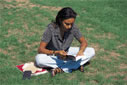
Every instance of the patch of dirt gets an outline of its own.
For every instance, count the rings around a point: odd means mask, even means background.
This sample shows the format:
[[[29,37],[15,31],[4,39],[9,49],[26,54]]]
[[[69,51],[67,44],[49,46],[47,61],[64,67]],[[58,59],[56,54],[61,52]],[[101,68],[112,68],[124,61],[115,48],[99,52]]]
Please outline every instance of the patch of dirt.
[[[63,8],[59,7],[56,7],[50,6],[41,6],[42,10],[44,8],[46,8],[53,11],[58,11]]]
[[[98,82],[99,81],[93,80],[89,82],[93,84],[98,84]]]
[[[94,37],[97,38],[104,38],[111,39],[115,39],[117,36],[118,38],[118,36],[112,33],[104,33],[103,35],[99,34]]]
[[[16,0],[16,2],[29,2],[29,0]]]
[[[123,63],[121,64],[120,64],[119,68],[122,69],[127,69],[127,64]]]
[[[26,40],[24,39],[18,39],[18,42],[21,43],[26,42]]]
[[[37,35],[35,34],[42,35],[44,30],[38,29],[36,27],[33,27],[29,29],[33,31],[30,31],[28,30],[26,35],[28,36]]]
[[[37,34],[36,32],[27,32],[27,36],[33,36]]]
[[[10,58],[15,59],[16,59],[16,56],[13,56]]]
[[[95,29],[93,28],[87,28],[85,29],[89,32]]]
[[[21,30],[17,29],[9,29],[8,32],[8,34],[3,36],[8,37],[12,35],[17,35],[18,34],[23,35],[24,34]]]
[[[80,85],[84,85],[85,83],[84,82],[80,82]]]
[[[127,48],[127,44],[121,44],[117,46],[117,49],[123,48]]]
[[[113,51],[111,53],[110,51],[110,56],[114,57],[117,61],[119,58],[117,57],[121,55],[120,54]]]
[[[118,72],[116,73],[122,76],[126,75],[127,71],[123,71],[122,72]]]
[[[17,52],[13,51],[12,51],[9,53],[7,54],[10,55],[12,59],[18,59],[16,58]]]
[[[113,51],[109,52],[107,51],[109,54],[102,56],[103,59],[109,62],[112,62],[112,58],[115,58],[115,60],[119,60],[118,56],[120,56],[120,54]]]
[[[91,47],[95,49],[95,56],[92,58],[95,59],[97,54],[99,53],[97,52],[104,52],[105,51],[103,47],[102,49],[98,43],[94,43],[90,44],[90,48]]]
[[[110,55],[113,56],[120,56],[120,54],[113,51],[112,51]]]
[[[126,81],[127,81],[127,76],[123,79]]]
[[[89,69],[91,70],[88,72],[86,72],[85,77],[86,75],[89,76],[93,76],[97,74],[98,70],[98,69],[90,67]]]
[[[11,25],[15,24],[13,23],[15,22],[10,22]]]
[[[28,8],[39,7],[41,9],[48,9],[52,11],[57,11],[61,9],[61,7],[48,6],[44,6],[43,4],[43,6],[38,4],[34,4],[32,3],[28,0],[16,0],[17,4],[16,2],[16,5],[6,4],[4,4],[4,7],[9,9],[12,8],[22,7],[23,8]],[[13,0],[7,0],[11,2]]]
[[[104,48],[101,48],[99,44],[97,43],[92,43],[94,44],[89,44],[91,45],[89,46],[94,48],[96,52],[103,51],[104,51]]]
[[[7,25],[8,23],[8,21],[6,21],[5,20],[4,25]]]
[[[127,72],[123,71],[124,72],[119,72],[109,73],[104,77],[109,78],[110,77],[119,75],[122,76],[126,75]]]
[[[110,73],[108,74],[104,77],[108,78],[112,76],[118,75],[114,73]]]
[[[0,52],[6,55],[8,52],[7,51],[0,48]]]
[[[77,26],[81,26],[80,27],[84,25],[84,24],[85,23],[81,22],[77,24]]]
[[[25,46],[29,49],[37,45],[39,46],[40,42],[34,42],[31,44],[25,44]]]
[[[69,77],[68,80],[72,80],[76,78],[76,77],[77,76],[73,75]]]
[[[102,58],[107,61],[110,62],[112,62],[111,56],[107,55],[104,55]]]
[[[29,29],[27,24],[25,23],[24,22],[23,28],[27,30]]]
[[[35,42],[31,44],[33,45],[32,46],[40,45],[40,42]]]
[[[7,54],[10,55],[12,59],[16,59],[16,56],[14,56],[18,53],[16,51],[12,51],[18,47],[16,46],[9,46],[8,49],[9,53]]]
[[[10,51],[16,48],[18,46],[10,46],[9,45],[8,50],[10,50]]]
[[[99,44],[98,43],[94,43],[94,44],[89,45],[94,48],[97,55],[97,52],[107,52],[109,54],[106,55],[105,53],[102,57],[103,59],[110,62],[112,61],[112,57],[116,59],[116,60],[120,60],[119,59],[120,54],[115,52],[116,51],[108,51],[103,49],[105,48],[101,48]]]
[[[14,0],[4,0],[7,2],[12,2]]]
[[[92,26],[92,24],[88,24],[88,26]]]
[[[89,68],[89,69],[91,73],[96,73],[97,71],[97,69],[92,67]],[[89,73],[89,72],[88,71],[88,73]]]

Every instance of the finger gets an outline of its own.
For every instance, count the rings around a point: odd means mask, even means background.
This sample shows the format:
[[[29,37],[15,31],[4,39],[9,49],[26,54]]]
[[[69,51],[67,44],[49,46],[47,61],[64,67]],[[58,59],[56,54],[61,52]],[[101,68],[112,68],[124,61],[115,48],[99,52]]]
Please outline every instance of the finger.
[[[84,54],[77,54],[77,56],[84,56]]]
[[[63,50],[63,54],[66,55],[68,54]]]
[[[64,53],[61,55],[65,56],[68,54]]]

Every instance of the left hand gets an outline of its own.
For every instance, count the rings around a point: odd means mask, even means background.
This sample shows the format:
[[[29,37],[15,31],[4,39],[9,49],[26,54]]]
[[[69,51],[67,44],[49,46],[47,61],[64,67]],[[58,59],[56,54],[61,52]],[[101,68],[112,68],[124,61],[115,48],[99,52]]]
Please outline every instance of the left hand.
[[[85,54],[83,52],[79,51],[76,56],[76,57],[79,56],[83,56]]]

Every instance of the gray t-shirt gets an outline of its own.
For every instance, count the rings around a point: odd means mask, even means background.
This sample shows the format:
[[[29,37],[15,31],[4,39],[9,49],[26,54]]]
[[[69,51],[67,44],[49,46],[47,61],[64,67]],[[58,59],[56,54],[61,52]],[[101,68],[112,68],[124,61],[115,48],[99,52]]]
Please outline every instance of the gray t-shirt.
[[[54,24],[52,23],[48,25],[44,33],[43,32],[42,41],[43,41],[49,44],[46,46],[47,49],[52,50],[63,50],[68,51],[69,47],[70,47],[74,37],[78,40],[80,39],[81,36],[82,38],[82,35],[78,28],[77,29],[76,25],[73,25],[71,29],[64,33],[64,37],[63,40],[60,34],[60,28],[58,26],[54,26]]]

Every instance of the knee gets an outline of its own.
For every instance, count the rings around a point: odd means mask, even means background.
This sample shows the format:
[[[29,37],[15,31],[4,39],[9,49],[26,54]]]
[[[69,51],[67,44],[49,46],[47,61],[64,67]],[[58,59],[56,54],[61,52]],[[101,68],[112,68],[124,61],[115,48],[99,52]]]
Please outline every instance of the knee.
[[[94,48],[90,47],[87,47],[84,53],[84,54],[90,58],[90,59],[95,56],[95,52]]]
[[[91,58],[95,56],[95,50],[96,49],[92,48],[89,50],[91,51],[90,54],[91,54]]]
[[[44,56],[47,56],[44,54],[37,54],[35,58],[36,65],[40,67],[44,64],[44,60],[43,62],[44,58],[43,60]]]

